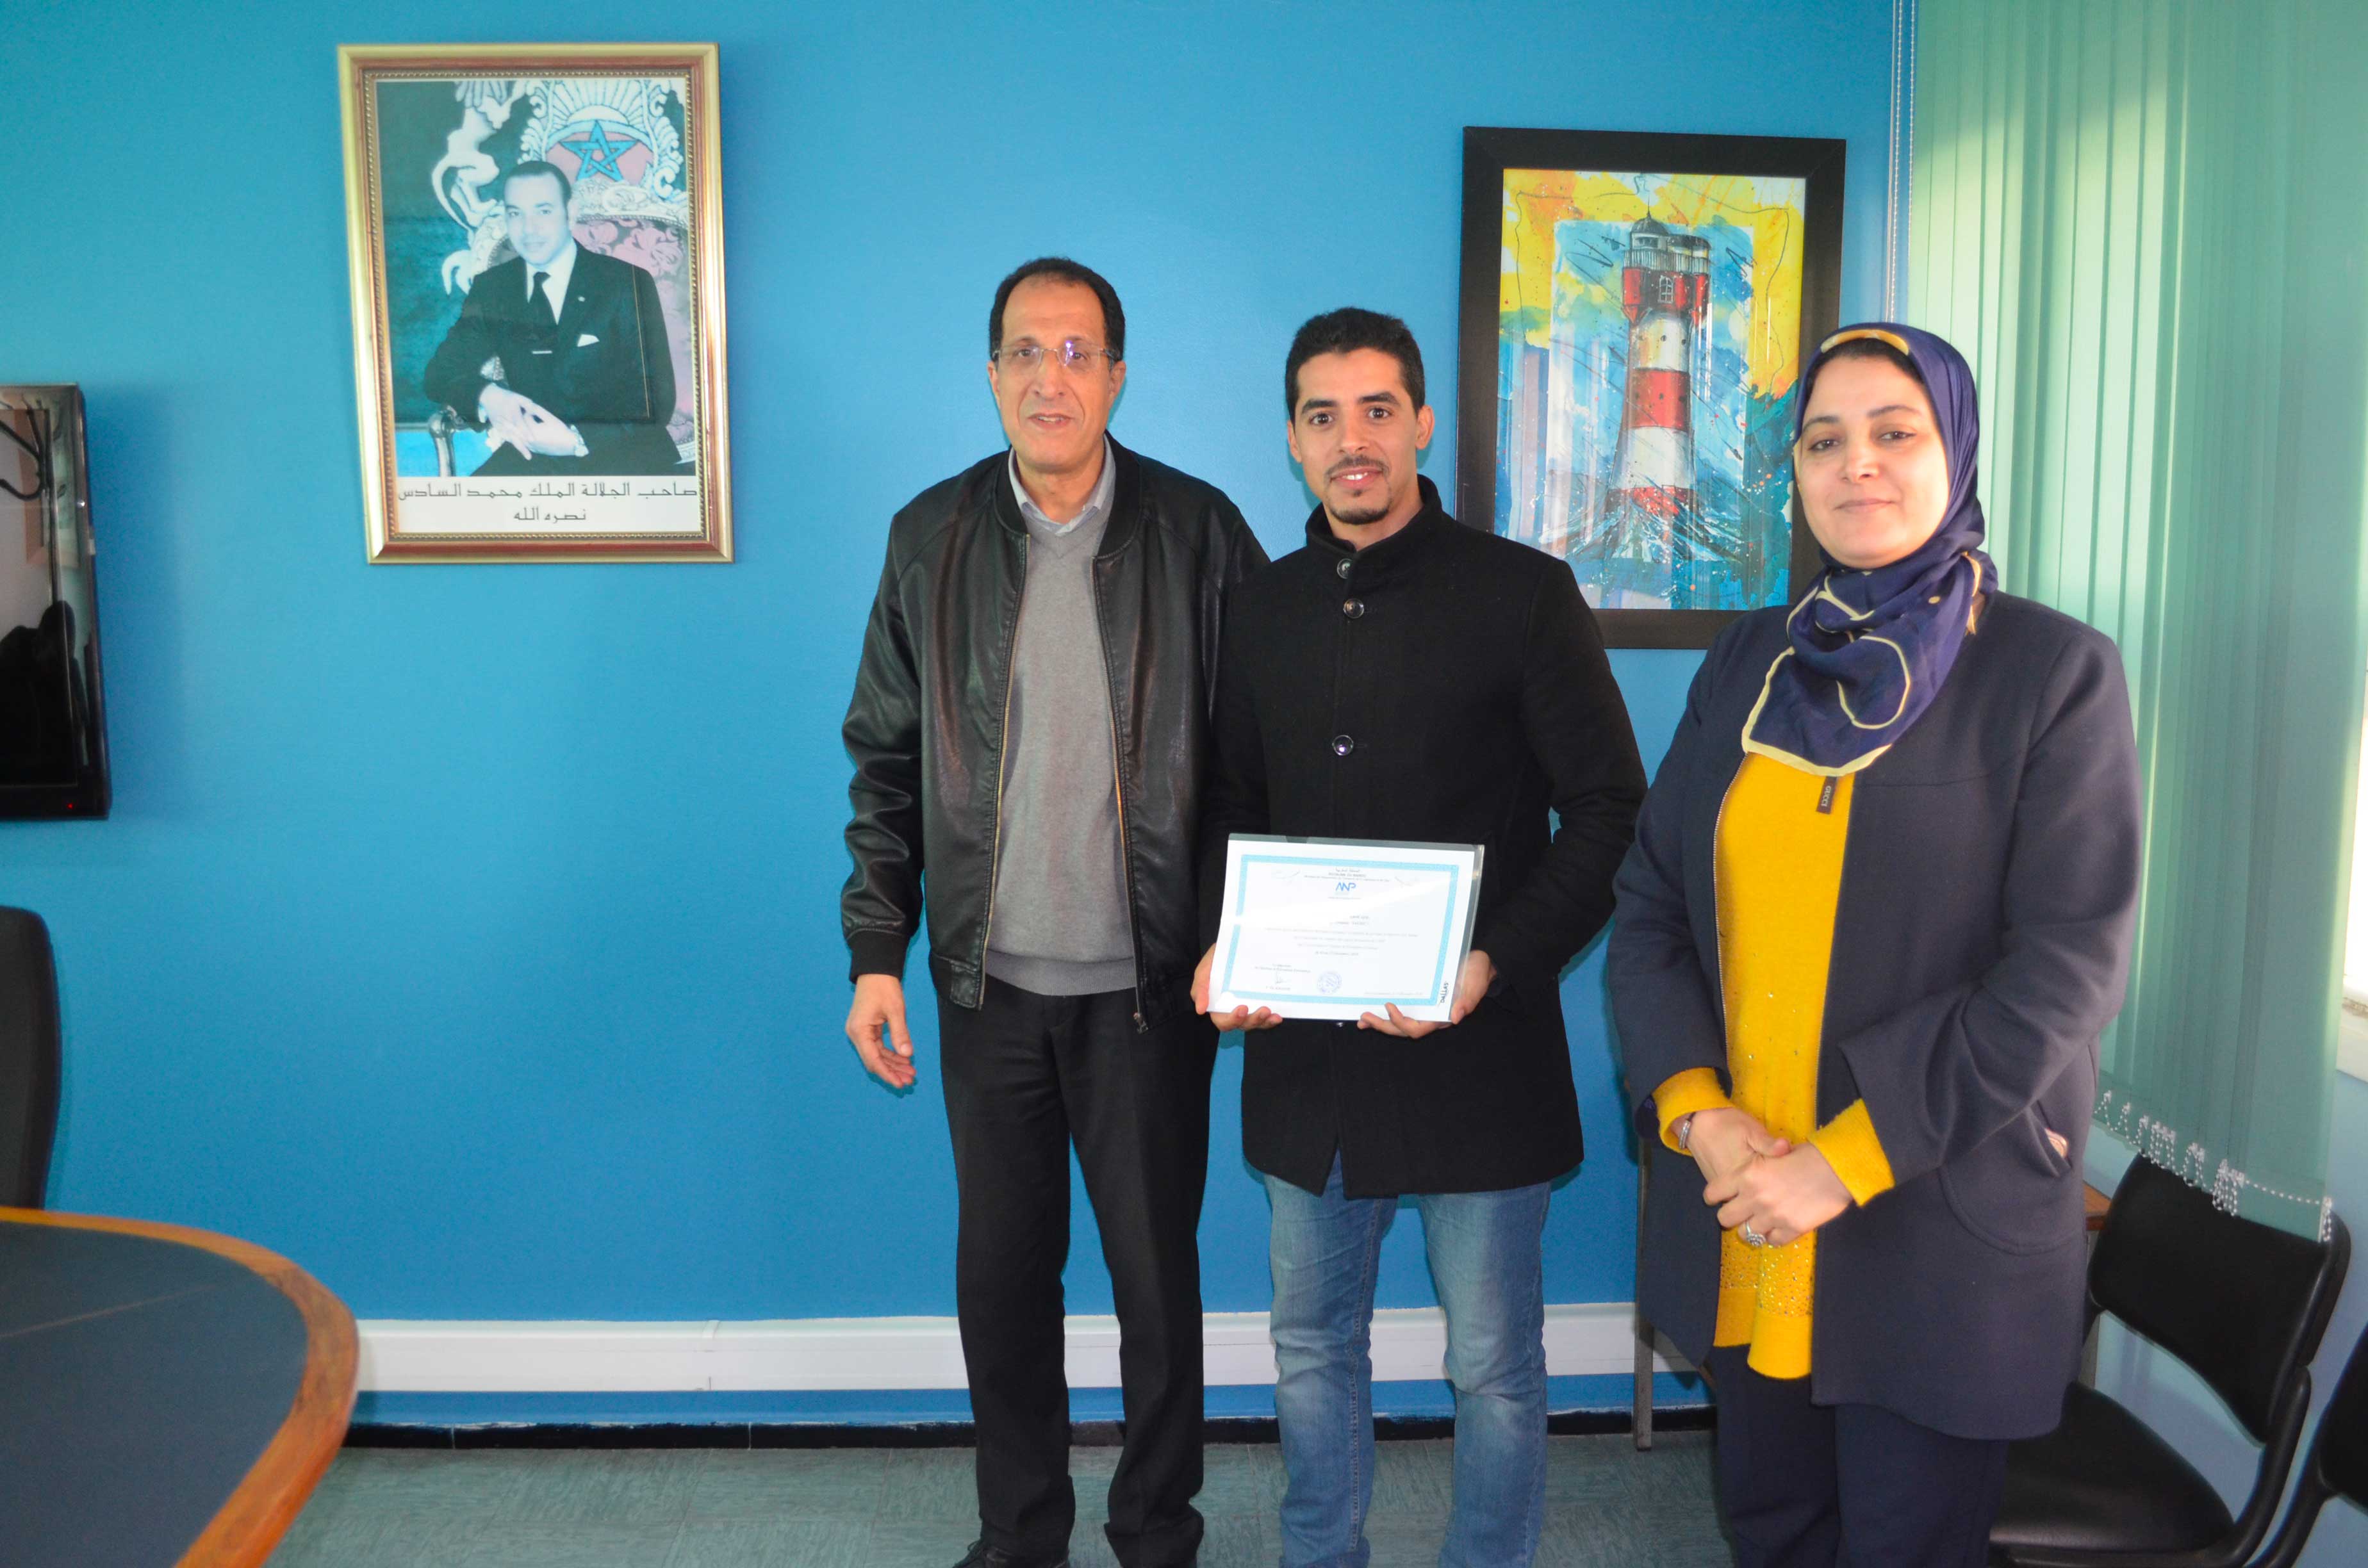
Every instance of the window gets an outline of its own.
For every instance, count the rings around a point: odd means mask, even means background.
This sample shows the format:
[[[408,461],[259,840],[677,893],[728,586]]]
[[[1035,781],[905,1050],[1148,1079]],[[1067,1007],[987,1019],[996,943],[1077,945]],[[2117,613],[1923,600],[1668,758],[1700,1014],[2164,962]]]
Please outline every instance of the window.
[[[2363,727],[2360,778],[2355,803],[2354,854],[2351,882],[2344,962],[2342,1011],[2339,1023],[2338,1062],[2342,1072],[2368,1080],[2368,727]]]

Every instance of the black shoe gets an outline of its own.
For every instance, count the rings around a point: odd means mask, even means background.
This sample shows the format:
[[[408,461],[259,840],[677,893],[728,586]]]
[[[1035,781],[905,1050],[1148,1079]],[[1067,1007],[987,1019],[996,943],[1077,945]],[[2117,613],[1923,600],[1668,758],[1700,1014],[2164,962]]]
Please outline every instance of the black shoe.
[[[953,1568],[1070,1568],[1070,1559],[1065,1553],[1056,1559],[1023,1557],[991,1547],[983,1541],[973,1542],[963,1559],[955,1564]]]

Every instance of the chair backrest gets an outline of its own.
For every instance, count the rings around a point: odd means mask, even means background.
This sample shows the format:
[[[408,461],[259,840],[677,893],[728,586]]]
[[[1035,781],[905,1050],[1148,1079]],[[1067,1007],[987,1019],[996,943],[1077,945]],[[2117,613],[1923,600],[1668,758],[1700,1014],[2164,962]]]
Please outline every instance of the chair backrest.
[[[2368,1330],[2364,1330],[2321,1417],[2319,1431],[2314,1441],[2313,1471],[2326,1485],[2363,1508],[2368,1508]]]
[[[60,1067],[60,1019],[52,952],[46,926],[38,915],[21,909],[0,907],[0,1205],[23,1208],[42,1207],[59,1106]]]
[[[2351,1239],[2341,1221],[2334,1218],[2328,1241],[2317,1242],[2221,1211],[2207,1194],[2157,1165],[2142,1159],[2132,1164],[2115,1193],[2089,1268],[2089,1292],[2096,1304],[2179,1358],[2211,1385],[2258,1442],[2267,1443],[2275,1415],[2307,1373],[2348,1267]]]
[[[2248,1568],[2295,1568],[2308,1543],[2317,1518],[2329,1496],[2340,1495],[2368,1509],[2368,1331],[2362,1331],[2324,1412],[2288,1512],[2273,1541]]]

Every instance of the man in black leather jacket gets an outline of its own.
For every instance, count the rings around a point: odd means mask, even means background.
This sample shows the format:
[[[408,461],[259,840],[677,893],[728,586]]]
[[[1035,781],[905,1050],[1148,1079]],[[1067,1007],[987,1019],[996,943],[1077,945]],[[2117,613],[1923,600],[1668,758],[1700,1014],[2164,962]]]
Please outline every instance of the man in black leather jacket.
[[[1124,449],[1105,433],[1125,376],[1123,312],[1108,282],[1077,263],[1048,257],[1019,267],[999,288],[989,320],[990,380],[1010,447],[922,493],[895,517],[843,735],[855,765],[843,917],[857,992],[846,1028],[868,1071],[900,1090],[916,1080],[901,976],[925,903],[960,1202],[956,1295],[976,1433],[981,1536],[960,1568],[1052,1568],[1065,1562],[1076,1502],[1068,1477],[1062,1276],[1069,1232],[1068,1149],[1073,1139],[1101,1233],[1119,1318],[1126,1441],[1110,1485],[1108,1534],[1123,1568],[1167,1568],[1193,1562],[1201,1532],[1201,1318],[1196,1233],[1206,1176],[1209,1092],[1216,1033],[1192,1008],[1189,984],[1199,953],[1194,843],[1222,619],[1230,589],[1267,559],[1235,506],[1216,488]]]

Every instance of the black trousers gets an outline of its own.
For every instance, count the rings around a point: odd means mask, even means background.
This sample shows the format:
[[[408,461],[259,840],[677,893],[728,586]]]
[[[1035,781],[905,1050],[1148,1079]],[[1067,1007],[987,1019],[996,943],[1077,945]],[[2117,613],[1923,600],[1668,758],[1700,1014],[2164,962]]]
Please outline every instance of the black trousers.
[[[1738,1568],[1980,1568],[1987,1560],[1987,1537],[2002,1497],[2008,1442],[1952,1437],[1870,1404],[1816,1405],[1810,1401],[1811,1379],[1773,1380],[1750,1370],[1741,1346],[1713,1350],[1706,1360],[1717,1403],[1716,1471],[1719,1496],[1734,1535]]]
[[[942,1074],[959,1190],[957,1303],[977,1442],[977,1487],[984,1540],[1008,1552],[1056,1559],[1065,1551],[1076,1512],[1070,1478],[1062,1277],[1070,1234],[1069,1146],[1074,1142],[1110,1272],[1120,1328],[1124,1439],[1109,1495],[1109,1540],[1122,1568],[1172,1568],[1192,1562],[1204,1526],[1191,1501],[1202,1486],[1202,1331],[1197,1233],[1206,1179],[1210,1096],[1217,1035],[1203,1017],[1189,1015],[1145,1034],[1135,1028],[1132,990],[1080,996],[1043,996],[987,978],[979,1009],[939,1006]]]

